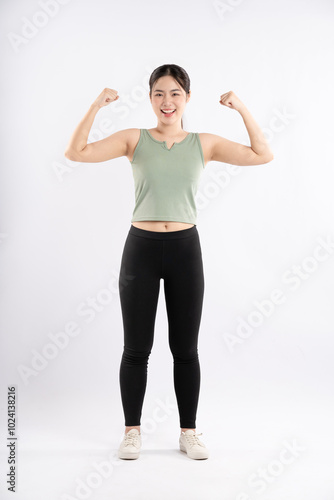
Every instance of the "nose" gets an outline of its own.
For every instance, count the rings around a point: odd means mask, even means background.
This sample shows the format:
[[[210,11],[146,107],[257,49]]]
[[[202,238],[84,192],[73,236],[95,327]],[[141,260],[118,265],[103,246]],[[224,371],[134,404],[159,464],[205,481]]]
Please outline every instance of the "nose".
[[[172,103],[169,101],[163,101],[163,107],[167,107],[166,108]]]

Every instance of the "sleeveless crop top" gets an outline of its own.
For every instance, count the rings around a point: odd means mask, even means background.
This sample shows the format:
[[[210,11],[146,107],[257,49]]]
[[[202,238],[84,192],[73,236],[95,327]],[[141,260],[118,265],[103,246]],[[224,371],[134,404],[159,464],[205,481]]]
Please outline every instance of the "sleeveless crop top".
[[[169,150],[165,141],[159,141],[153,137],[147,129],[140,129],[140,137],[134,152],[133,158],[131,162],[135,188],[135,205],[131,221],[159,220],[164,221],[177,221],[196,225],[197,213],[195,201],[199,178],[205,166],[203,152],[198,133],[189,133],[180,143],[174,143]]]

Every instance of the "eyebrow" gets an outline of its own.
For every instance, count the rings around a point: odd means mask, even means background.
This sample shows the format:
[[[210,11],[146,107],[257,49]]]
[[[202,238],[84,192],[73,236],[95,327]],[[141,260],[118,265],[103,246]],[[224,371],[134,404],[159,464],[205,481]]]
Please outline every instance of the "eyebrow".
[[[163,90],[155,89],[154,93],[155,92],[165,92]],[[180,91],[180,89],[179,89],[174,89],[169,92]]]

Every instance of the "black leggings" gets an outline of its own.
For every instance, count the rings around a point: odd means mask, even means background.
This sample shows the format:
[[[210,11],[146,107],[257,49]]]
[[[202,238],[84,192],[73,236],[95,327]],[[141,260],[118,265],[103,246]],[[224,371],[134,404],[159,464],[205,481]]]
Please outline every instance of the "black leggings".
[[[155,320],[161,279],[164,279],[164,290],[169,330],[169,344],[173,358],[174,387],[178,406],[181,428],[196,428],[196,416],[200,387],[200,367],[197,348],[204,292],[204,278],[201,247],[196,225],[184,230],[165,232],[150,231],[137,228],[131,224],[125,243],[121,261],[119,280],[119,289],[124,331],[124,345],[119,374],[121,396],[125,419],[125,426],[141,426],[141,416],[147,380],[147,365],[153,344]]]

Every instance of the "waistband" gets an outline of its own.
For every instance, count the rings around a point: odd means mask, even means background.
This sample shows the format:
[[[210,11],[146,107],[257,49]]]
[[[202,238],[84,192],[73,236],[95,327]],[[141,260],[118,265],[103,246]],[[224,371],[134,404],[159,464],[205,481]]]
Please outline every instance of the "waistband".
[[[138,236],[153,239],[165,240],[174,239],[184,238],[192,236],[198,233],[196,225],[186,229],[175,231],[162,232],[145,230],[136,227],[131,224],[130,228],[129,233]]]

